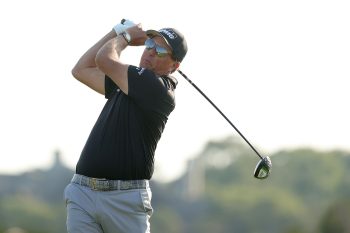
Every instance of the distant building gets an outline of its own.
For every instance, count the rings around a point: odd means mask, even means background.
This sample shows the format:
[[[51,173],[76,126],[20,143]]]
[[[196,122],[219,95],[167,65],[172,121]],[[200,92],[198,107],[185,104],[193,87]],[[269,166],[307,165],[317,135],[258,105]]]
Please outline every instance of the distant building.
[[[62,202],[63,191],[65,187],[70,181],[74,173],[74,171],[70,169],[63,164],[61,159],[61,155],[60,151],[56,150],[53,156],[54,156],[53,163],[51,167],[45,170],[41,169],[36,169],[29,171],[16,175],[0,175],[0,196],[8,196],[16,194],[20,194],[29,195],[39,199],[41,199],[52,202]]]
[[[206,164],[205,166],[204,161],[198,158],[188,161],[187,168],[187,176],[185,194],[188,199],[193,200],[197,199],[198,198],[202,195],[205,190],[205,170]]]

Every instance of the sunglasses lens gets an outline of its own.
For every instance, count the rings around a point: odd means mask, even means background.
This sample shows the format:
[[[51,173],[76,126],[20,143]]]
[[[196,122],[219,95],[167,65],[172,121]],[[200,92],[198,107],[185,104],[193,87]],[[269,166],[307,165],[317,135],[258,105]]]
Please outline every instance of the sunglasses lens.
[[[148,50],[153,49],[155,46],[157,56],[159,57],[163,57],[167,55],[168,53],[169,55],[169,53],[166,48],[164,48],[156,44],[154,40],[150,38],[149,38],[145,41],[145,45]]]
[[[164,48],[160,46],[157,45],[156,48],[157,55],[160,57],[164,57],[165,56],[168,54],[168,51]]]
[[[156,44],[155,44],[154,40],[149,38],[150,39],[148,39],[145,41],[145,45],[147,49],[151,49],[155,47]]]

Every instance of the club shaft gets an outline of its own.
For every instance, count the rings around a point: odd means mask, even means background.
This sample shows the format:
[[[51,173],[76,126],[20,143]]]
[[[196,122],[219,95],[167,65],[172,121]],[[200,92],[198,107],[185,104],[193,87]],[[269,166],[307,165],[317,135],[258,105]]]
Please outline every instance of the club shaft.
[[[250,147],[260,158],[260,159],[264,159],[263,158],[259,153],[253,146],[246,138],[238,129],[226,116],[209,98],[198,88],[196,84],[195,84],[180,70],[177,71],[195,88],[210,104],[222,115],[225,119],[236,131],[245,141]]]

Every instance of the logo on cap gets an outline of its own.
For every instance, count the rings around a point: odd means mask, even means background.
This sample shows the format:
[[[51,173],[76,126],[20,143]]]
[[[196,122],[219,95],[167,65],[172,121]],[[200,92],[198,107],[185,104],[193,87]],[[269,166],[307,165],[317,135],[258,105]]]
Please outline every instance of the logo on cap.
[[[170,39],[175,39],[177,38],[177,34],[171,30],[167,29],[161,29],[159,32],[166,34]]]

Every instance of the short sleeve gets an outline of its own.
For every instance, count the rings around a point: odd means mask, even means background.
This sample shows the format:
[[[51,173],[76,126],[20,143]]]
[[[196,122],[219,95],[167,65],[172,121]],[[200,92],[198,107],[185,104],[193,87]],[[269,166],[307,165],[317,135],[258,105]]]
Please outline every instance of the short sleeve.
[[[113,80],[106,75],[105,76],[105,98],[108,99],[111,97],[118,87],[113,81]]]
[[[154,72],[147,69],[133,66],[129,66],[128,73],[128,93],[129,97],[133,99],[136,103],[138,105],[143,109],[164,112],[167,116],[174,109],[175,105],[173,91],[166,83],[161,77],[157,77]]]

